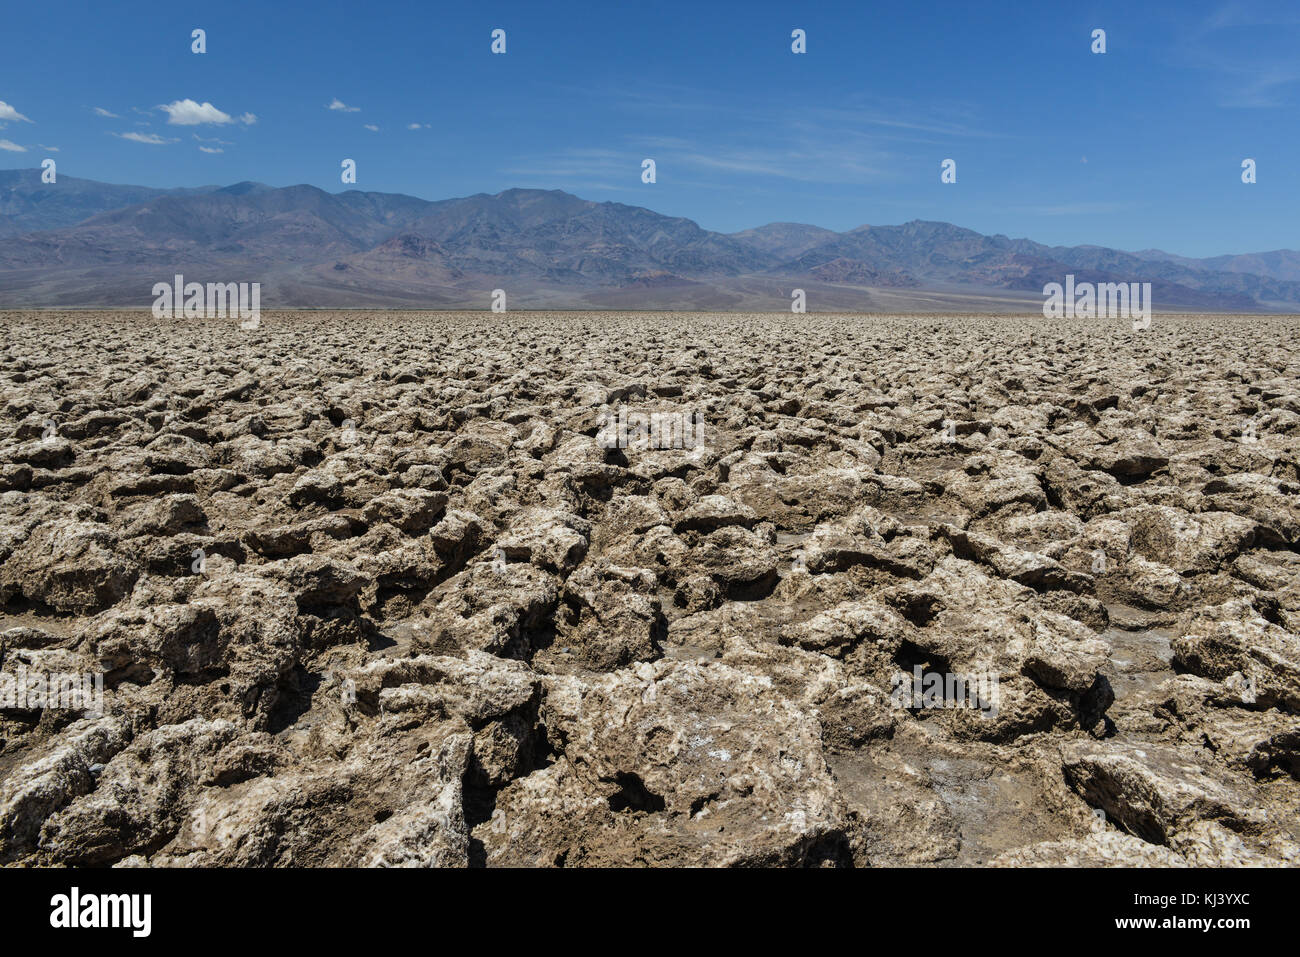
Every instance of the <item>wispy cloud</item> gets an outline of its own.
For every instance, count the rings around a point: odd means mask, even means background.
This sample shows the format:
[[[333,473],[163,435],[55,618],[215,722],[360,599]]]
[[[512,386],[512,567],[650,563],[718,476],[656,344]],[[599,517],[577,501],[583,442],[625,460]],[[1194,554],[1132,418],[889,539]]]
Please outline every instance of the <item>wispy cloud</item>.
[[[12,121],[33,122],[29,118],[17,111],[14,107],[3,101],[0,101],[0,121]]]
[[[223,148],[203,146],[201,145],[197,148],[202,152],[212,154],[218,154],[224,152]]]
[[[430,124],[422,124],[417,122],[413,122],[408,124],[406,128],[410,130],[426,129],[431,128]]]
[[[335,97],[327,107],[330,111],[353,112],[361,112],[359,107],[349,106]]]
[[[1300,64],[1295,55],[1296,44],[1300,42],[1300,11],[1279,6],[1235,2],[1222,5],[1208,16],[1193,24],[1174,44],[1180,65],[1189,66],[1217,76],[1218,84],[1215,93],[1219,107],[1251,109],[1284,107],[1292,104],[1300,84]]]
[[[376,125],[372,124],[364,124],[364,128],[371,131],[378,132],[380,128]]]
[[[586,177],[607,175],[630,177],[635,169],[635,176],[639,179],[641,158],[636,156],[633,150],[616,150],[605,148],[570,148],[542,158],[537,162],[528,165],[505,168],[504,172],[519,175],[545,177]]]
[[[894,175],[889,169],[890,163],[886,154],[877,150],[844,149],[842,145],[821,145],[807,141],[785,148],[767,148],[718,149],[707,153],[694,150],[682,152],[675,157],[677,161],[696,168],[731,173],[751,174],[812,183],[852,183],[890,178]],[[863,161],[867,156],[878,160],[874,164]]]
[[[179,141],[176,139],[168,139],[152,133],[146,134],[131,132],[126,133],[111,133],[111,135],[134,142],[152,145],[164,145]]]
[[[590,88],[556,85],[551,87],[566,98],[613,99],[627,112],[661,113],[677,117],[697,116],[710,125],[721,113],[736,124],[753,128],[760,125],[784,130],[793,122],[824,127],[829,131],[848,130],[913,139],[927,137],[984,139],[1004,137],[984,124],[981,110],[971,103],[956,99],[921,102],[903,98],[871,94],[854,94],[842,98],[843,106],[816,106],[797,96],[770,97],[758,104],[749,96],[724,95],[685,86],[663,85],[650,88]],[[689,121],[674,118],[674,124],[680,129]]]
[[[811,105],[793,96],[767,99],[760,105],[743,96],[670,87],[642,90],[556,88],[569,100],[613,98],[627,114],[645,115],[646,128],[672,128],[677,135],[627,135],[612,148],[581,143],[515,164],[501,172],[530,176],[549,183],[568,179],[568,185],[620,182],[639,187],[642,158],[656,159],[658,182],[726,189],[758,179],[784,181],[788,190],[791,184],[858,185],[895,183],[913,176],[918,162],[935,162],[961,142],[1004,138],[1002,133],[990,130],[979,109],[963,102],[945,102],[937,105],[861,95],[844,97],[833,107]]]
[[[569,148],[541,158],[527,165],[508,168],[504,172],[553,180],[563,178],[608,181],[624,180],[630,185],[639,183],[643,158],[654,158],[659,181],[669,181],[687,171],[697,175],[764,177],[806,183],[844,184],[895,179],[900,162],[867,142],[861,134],[842,135],[838,141],[812,133],[799,134],[787,129],[784,136],[766,140],[779,146],[712,142],[675,137],[628,137],[624,149],[592,148]]]
[[[101,107],[95,107],[91,110],[98,116],[108,118],[120,118],[118,114],[113,113],[108,110]]]
[[[26,152],[27,148],[6,139],[0,139],[0,150],[3,150],[13,152]]]

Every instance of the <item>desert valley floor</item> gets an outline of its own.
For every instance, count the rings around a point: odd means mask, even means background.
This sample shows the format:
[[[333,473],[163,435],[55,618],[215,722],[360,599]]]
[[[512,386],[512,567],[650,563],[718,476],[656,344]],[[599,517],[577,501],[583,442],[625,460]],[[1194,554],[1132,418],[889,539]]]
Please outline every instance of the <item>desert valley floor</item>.
[[[103,674],[103,709],[0,708],[0,863],[9,865],[234,866],[1300,864],[1300,318],[1158,314],[1142,332],[1121,320],[1046,320],[1040,317],[409,312],[265,313],[255,330],[231,320],[156,320],[146,312],[0,312],[0,670],[9,674]],[[622,411],[703,423],[691,448],[611,447],[597,433]],[[895,698],[898,675],[982,676],[996,687],[996,708]]]

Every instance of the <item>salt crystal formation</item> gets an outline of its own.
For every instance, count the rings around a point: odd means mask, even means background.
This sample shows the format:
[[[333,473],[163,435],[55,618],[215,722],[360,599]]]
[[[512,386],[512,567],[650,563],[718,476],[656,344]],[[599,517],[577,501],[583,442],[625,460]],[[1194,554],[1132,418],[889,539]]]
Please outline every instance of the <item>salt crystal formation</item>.
[[[0,711],[0,864],[220,866],[732,865],[1215,865],[1295,863],[1300,836],[1300,387],[1296,317],[1157,316],[1146,331],[1120,321],[993,317],[337,312],[263,315],[260,326],[115,313],[0,314],[0,673],[103,675],[102,708],[11,700]],[[996,709],[895,696],[900,676],[980,676],[996,686]],[[702,423],[688,441],[597,441],[601,420],[621,413]]]

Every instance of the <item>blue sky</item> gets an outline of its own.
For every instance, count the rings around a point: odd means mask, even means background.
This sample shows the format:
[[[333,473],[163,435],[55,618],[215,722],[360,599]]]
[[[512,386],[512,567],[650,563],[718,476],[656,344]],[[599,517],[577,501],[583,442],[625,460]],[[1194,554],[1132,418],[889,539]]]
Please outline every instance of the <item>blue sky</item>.
[[[835,229],[929,218],[1054,244],[1088,243],[1202,256],[1300,246],[1300,3],[1194,2],[846,3],[492,2],[124,3],[8,4],[0,46],[0,167],[34,167],[50,155],[63,175],[154,186],[189,186],[255,180],[278,186],[306,183],[341,192],[340,160],[356,159],[359,188],[438,199],[521,186],[564,189],[587,198],[637,204],[727,232],[775,221],[807,222]],[[939,165],[948,157],[957,162],[957,183],[941,184]],[[1257,160],[1258,183],[1241,183],[1242,159]],[[189,52],[195,27],[207,30],[207,54]],[[492,55],[490,32],[506,29],[507,54]],[[1107,53],[1089,52],[1094,28],[1107,30]],[[807,31],[807,54],[790,52],[795,27]],[[641,161],[657,163],[657,183],[641,183]]]

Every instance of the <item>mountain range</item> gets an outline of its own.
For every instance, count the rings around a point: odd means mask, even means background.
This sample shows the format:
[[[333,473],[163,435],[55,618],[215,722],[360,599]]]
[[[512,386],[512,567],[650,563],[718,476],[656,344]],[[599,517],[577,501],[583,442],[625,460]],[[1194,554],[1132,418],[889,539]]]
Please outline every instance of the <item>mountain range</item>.
[[[55,184],[43,184],[40,169],[0,171],[0,307],[149,306],[153,284],[183,273],[189,282],[261,282],[264,307],[488,308],[492,289],[505,289],[509,308],[573,308],[785,310],[796,287],[805,289],[809,311],[1038,311],[1044,285],[1073,274],[1078,282],[1150,282],[1156,310],[1300,311],[1300,252],[1288,250],[1194,259],[1154,250],[1128,252],[1091,245],[1067,247],[980,233],[944,222],[916,221],[837,232],[811,225],[778,222],[730,234],[707,231],[691,220],[619,203],[589,201],[558,190],[520,189],[440,201],[354,190],[334,194],[306,185],[277,188],[258,183],[166,189],[105,184],[61,175]]]

